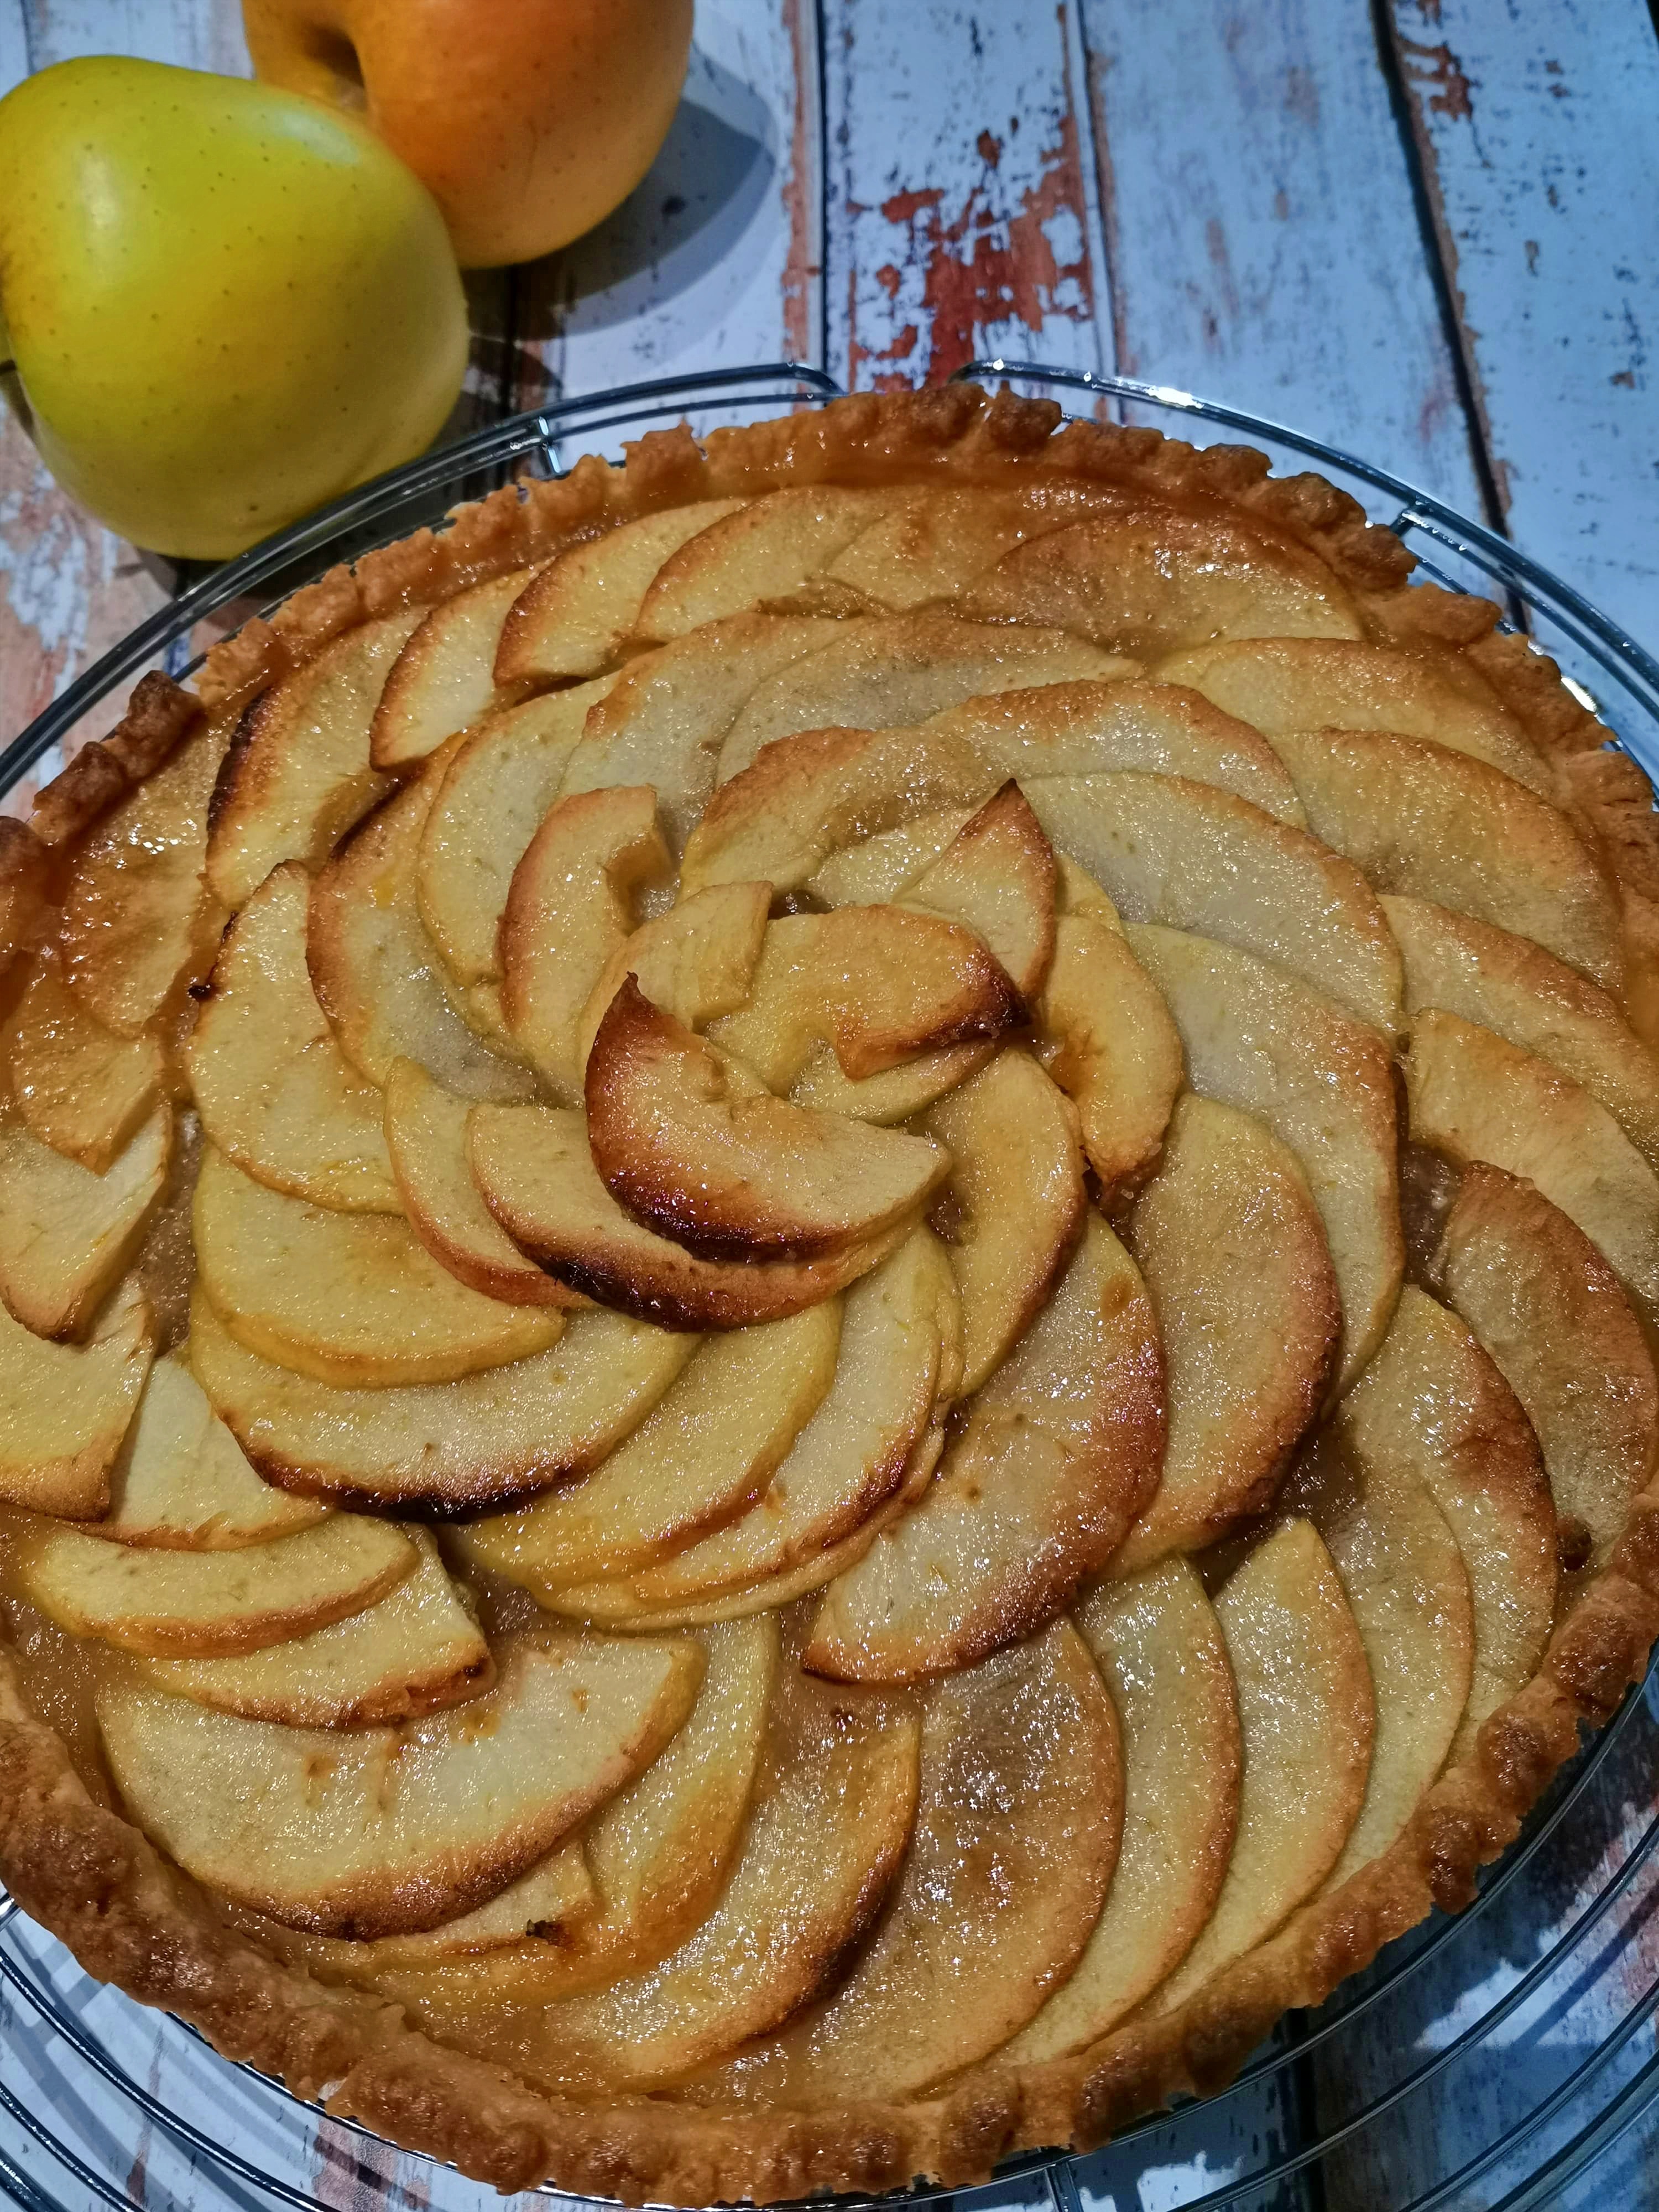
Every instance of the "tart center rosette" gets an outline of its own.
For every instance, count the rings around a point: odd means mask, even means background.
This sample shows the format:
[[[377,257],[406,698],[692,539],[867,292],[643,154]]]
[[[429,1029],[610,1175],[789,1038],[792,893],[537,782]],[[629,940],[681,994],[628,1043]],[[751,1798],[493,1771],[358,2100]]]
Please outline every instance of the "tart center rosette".
[[[397,1997],[429,2033],[550,2090],[828,2110],[1146,2035],[1386,1854],[1478,1763],[1480,1727],[1534,1680],[1568,1603],[1607,1569],[1651,1472],[1659,1400],[1646,1338],[1659,1315],[1659,1067],[1633,1024],[1647,940],[1568,761],[1601,740],[1538,715],[1513,643],[1412,617],[1398,562],[1357,557],[1262,505],[1060,475],[982,488],[746,485],[617,520],[439,602],[368,612],[228,715],[194,721],[162,685],[135,713],[174,720],[169,756],[64,850],[58,897],[15,984],[0,1164],[0,1458],[7,1600],[23,1664],[64,1670],[81,1771],[269,1954]]]

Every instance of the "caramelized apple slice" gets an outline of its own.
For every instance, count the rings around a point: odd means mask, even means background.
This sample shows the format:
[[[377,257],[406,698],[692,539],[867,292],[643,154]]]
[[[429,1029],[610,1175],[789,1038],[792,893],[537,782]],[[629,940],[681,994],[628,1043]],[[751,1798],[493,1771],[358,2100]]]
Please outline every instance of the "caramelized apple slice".
[[[1136,1204],[1128,1238],[1156,1309],[1167,1371],[1168,1442],[1158,1492],[1128,1533],[1113,1563],[1114,1573],[1133,1573],[1173,1551],[1199,1551],[1239,1520],[1268,1508],[1285,1466],[1325,1395],[1341,1327],[1341,1304],[1320,1215],[1294,1155],[1258,1118],[1190,1093],[1176,1106],[1163,1164]]]
[[[540,1592],[637,1568],[732,1518],[761,1494],[831,1386],[841,1333],[840,1303],[829,1300],[786,1321],[710,1337],[696,1353],[640,1427],[584,1480],[508,1516],[477,1521],[458,1533],[460,1547],[471,1564]]]
[[[399,1206],[383,1135],[381,1096],[346,1060],[318,1002],[306,961],[310,880],[298,861],[275,869],[231,924],[214,967],[211,994],[202,1007],[186,1049],[187,1072],[202,1125],[215,1145],[255,1179],[278,1191],[340,1210],[397,1212]]]
[[[1210,1917],[1227,1870],[1237,1819],[1242,1757],[1232,1674],[1218,1622],[1196,1573],[1184,1560],[1172,1558],[1143,1574],[1095,1591],[1079,1609],[1077,1619],[1109,1687],[1123,1733],[1124,1807],[1121,1849],[1105,1905],[1073,1972],[1000,2056],[1012,2063],[1041,2063],[1080,2049],[1115,2027],[1176,1966]]]
[[[1081,1159],[1071,1118],[1056,1088],[1026,1053],[1012,1048],[1002,1050],[985,1069],[933,1109],[925,1126],[951,1158],[951,1173],[940,1201],[963,1318],[964,1345],[962,1392],[968,1396],[980,1389],[1041,1310],[1083,1231],[1086,1206]]]
[[[18,1119],[0,1115],[0,1297],[11,1315],[38,1335],[69,1340],[84,1335],[110,1289],[125,1267],[167,1181],[173,1152],[173,1119],[171,1108],[163,1102],[100,1176],[42,1144]]]
[[[878,490],[811,485],[770,492],[707,527],[686,542],[663,563],[641,601],[634,629],[638,638],[657,641],[673,639],[762,603],[784,598],[835,557],[863,528],[913,495],[904,488]]]
[[[1010,781],[984,805],[908,891],[906,904],[960,923],[981,939],[1014,986],[1024,1006],[1030,1005],[1048,974],[1054,951],[1056,869],[1053,851],[1018,786]]]
[[[1540,1447],[1563,1534],[1583,1548],[1576,1564],[1599,1571],[1623,1532],[1632,1502],[1649,1480],[1659,1443],[1659,1383],[1639,1325],[1611,1269],[1585,1235],[1532,1185],[1489,1166],[1475,1164],[1464,1172],[1433,1264],[1445,1297],[1498,1368],[1522,1406]]]
[[[1659,1322],[1659,1179],[1601,1104],[1556,1067],[1454,1014],[1430,1008],[1415,1018],[1405,1073],[1412,1136],[1461,1164],[1480,1160],[1528,1180],[1584,1232],[1618,1275],[1650,1326]]]
[[[949,1170],[949,1157],[928,1140],[782,1102],[644,998],[629,976],[599,1025],[587,1063],[586,1085],[590,1145],[596,1169],[611,1192],[637,1220],[711,1259],[823,1258],[868,1241],[915,1214]]]
[[[453,733],[469,726],[492,709],[510,703],[521,686],[502,688],[490,674],[504,621],[533,572],[522,569],[479,582],[444,600],[426,613],[404,645],[387,675],[370,724],[370,757],[374,769],[406,774]]]
[[[1183,1961],[1150,2001],[1153,2012],[1166,2012],[1196,1991],[1215,1972],[1267,1940],[1302,1902],[1316,1892],[1340,1856],[1364,1800],[1374,1736],[1373,1692],[1364,1645],[1331,1558],[1311,1522],[1291,1520],[1245,1559],[1214,1601],[1236,1685],[1243,1753],[1238,1818],[1230,1863],[1213,1911]]]
[[[440,1967],[493,1955],[528,1941],[551,1948],[569,1940],[598,1911],[598,1896],[580,1836],[562,1844],[487,1903],[422,1932],[357,1942],[349,1939],[260,1931],[279,1954],[325,1972],[331,1967],[362,1983],[398,1985],[399,1969]]]
[[[517,1643],[504,1657],[497,1688],[464,1706],[402,1726],[348,1731],[293,1729],[220,1713],[143,1685],[110,1681],[96,1701],[106,1754],[129,1814],[153,1840],[209,1889],[290,1926],[364,1937],[421,1929],[484,1903],[547,1854],[570,1829],[649,1764],[690,1711],[702,1672],[702,1654],[693,1644],[549,1638]]]
[[[110,1481],[109,1509],[91,1533],[127,1544],[173,1551],[231,1551],[295,1532],[318,1522],[328,1509],[316,1502],[286,1494],[261,1480],[180,1357],[168,1356],[152,1366]]]
[[[598,1028],[627,977],[632,974],[646,999],[688,1028],[697,1029],[743,1006],[763,945],[770,903],[769,884],[720,884],[678,902],[665,914],[642,924],[611,954],[589,996],[577,1030],[577,1061],[584,1072]]]
[[[1163,1366],[1152,1306],[1133,1263],[1102,1220],[1091,1217],[1080,1248],[1045,1310],[973,1402],[927,1492],[825,1594],[803,1663],[838,1680],[903,1681],[963,1666],[1040,1626],[1067,1602],[1083,1579],[1103,1565],[1154,1488],[1164,1450]]]
[[[426,611],[405,607],[354,628],[259,696],[243,714],[214,791],[207,853],[207,880],[227,909],[239,909],[274,867],[292,858],[317,869],[337,842],[392,787],[371,765],[369,734],[373,716],[391,667]]]
[[[1405,1264],[1399,1209],[1394,1071],[1389,1054],[1375,1031],[1346,1018],[1324,998],[1283,970],[1220,943],[1158,927],[1133,927],[1127,933],[1132,949],[1162,993],[1180,1031],[1193,1089],[1262,1119],[1297,1158],[1322,1218],[1341,1300],[1343,1334],[1337,1388],[1346,1388],[1382,1339],[1398,1293]]]
[[[1123,1770],[1117,1714],[1091,1656],[1074,1628],[1061,1621],[1035,1642],[1000,1655],[938,1686],[925,1710],[920,1801],[915,1832],[896,1898],[871,1947],[841,1990],[775,2044],[737,2061],[720,2079],[719,2088],[812,2106],[844,2103],[878,2081],[888,2095],[911,2095],[994,2049],[1026,2022],[1071,1972],[1099,1917],[1117,1862],[1123,1809]]]
[[[900,899],[908,887],[943,854],[976,810],[948,805],[921,815],[899,827],[884,831],[831,853],[805,887],[807,896],[826,908],[890,903]],[[1056,906],[1059,910],[1058,872],[1062,862],[1055,856]]]
[[[1074,479],[1017,492],[993,491],[981,484],[970,489],[918,488],[910,501],[870,523],[821,573],[820,586],[854,592],[881,605],[906,609],[953,597],[1014,546],[1095,508],[1121,504],[1121,495],[1108,486],[1085,485]]]
[[[163,1073],[161,1048],[152,1036],[125,1038],[103,1026],[65,982],[56,962],[47,960],[37,967],[25,987],[9,1027],[7,1041],[10,1096],[24,1123],[45,1145],[100,1176],[157,1103]]]
[[[639,517],[588,541],[573,545],[543,565],[523,586],[507,616],[494,656],[496,683],[542,682],[592,675],[613,662],[636,626],[642,599],[665,562],[689,540],[745,504],[740,498],[697,501]]]
[[[1473,1605],[1474,1660],[1469,1694],[1449,1756],[1465,1757],[1486,1716],[1532,1679],[1541,1660],[1553,1623],[1558,1581],[1555,1516],[1537,1443],[1511,1390],[1463,1323],[1424,1293],[1407,1285],[1387,1338],[1366,1373],[1340,1409],[1337,1425],[1342,1442],[1371,1481],[1398,1470],[1425,1483],[1449,1526],[1468,1571]]]
[[[293,1492],[362,1509],[438,1516],[507,1505],[593,1468],[646,1417],[690,1357],[696,1340],[598,1310],[574,1315],[561,1340],[550,1349],[450,1382],[394,1388],[338,1388],[270,1362],[236,1340],[199,1292],[192,1304],[191,1351],[193,1367],[216,1409],[263,1475]]]
[[[414,1570],[417,1556],[409,1539],[386,1522],[337,1514],[313,1527],[236,1551],[186,1552],[133,1547],[46,1522],[21,1539],[16,1557],[20,1583],[33,1603],[65,1629],[154,1656],[217,1656],[253,1651],[322,1627],[374,1604]]]
[[[112,1468],[133,1418],[154,1352],[150,1311],[140,1291],[131,1285],[112,1300],[87,1344],[70,1346],[44,1341],[7,1313],[0,1312],[0,1501],[69,1518],[94,1520],[109,1508]]]
[[[418,1553],[416,1567],[376,1602],[331,1625],[238,1656],[149,1660],[144,1677],[157,1687],[223,1712],[296,1727],[337,1728],[396,1723],[454,1704],[490,1687],[495,1669],[487,1643],[444,1570],[433,1539],[423,1532],[410,1532]]]
[[[480,1108],[470,1117],[469,1147],[475,1178],[488,1206],[514,1242],[560,1280],[619,1310],[673,1329],[730,1328],[781,1319],[838,1291],[878,1263],[905,1234],[904,1224],[866,1244],[853,1244],[823,1260],[726,1262],[697,1260],[683,1247],[642,1227],[611,1196],[595,1169],[581,1115],[544,1108]]]
[[[668,857],[657,826],[655,794],[648,786],[598,790],[561,800],[552,805],[514,872],[500,930],[503,1012],[512,1036],[557,1097],[572,1104],[581,1098],[583,1065],[578,1049],[578,1028],[591,991],[609,959],[633,933],[633,898],[639,887],[665,874]]]
[[[249,1349],[323,1382],[348,1388],[449,1381],[544,1350],[556,1340],[564,1322],[561,1311],[509,1306],[468,1288],[434,1260],[400,1218],[332,1212],[268,1191],[210,1146],[204,1151],[193,1204],[194,1235],[201,1286],[228,1330]]]
[[[1133,1193],[1156,1166],[1185,1069],[1181,1039],[1161,994],[1129,948],[1115,921],[1089,913],[1061,915],[1056,924],[1054,958],[1036,1009],[1039,1053],[1048,1074],[1076,1106],[1083,1145],[1109,1206]]]

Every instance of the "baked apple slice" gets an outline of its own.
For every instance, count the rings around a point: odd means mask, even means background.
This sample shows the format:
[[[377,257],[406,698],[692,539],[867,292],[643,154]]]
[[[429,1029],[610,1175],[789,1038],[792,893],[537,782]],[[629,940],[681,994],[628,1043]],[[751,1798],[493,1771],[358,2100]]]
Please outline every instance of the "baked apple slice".
[[[1010,781],[981,807],[907,891],[905,904],[960,924],[980,937],[1014,986],[1024,1009],[1030,1007],[1054,957],[1056,868],[1053,850],[1017,785]]]
[[[927,867],[939,859],[977,809],[947,805],[921,815],[898,827],[833,851],[804,887],[807,896],[826,908],[895,902]],[[1060,860],[1055,855],[1056,910],[1060,910],[1058,884]]]
[[[295,1729],[221,1713],[139,1683],[112,1680],[100,1690],[96,1708],[106,1758],[130,1816],[187,1872],[221,1895],[289,1926],[362,1938],[422,1929],[483,1904],[547,1855],[574,1826],[650,1763],[689,1713],[702,1675],[702,1652],[690,1642],[550,1638],[521,1639],[503,1657],[496,1688],[463,1706],[400,1726],[348,1731]]]
[[[310,1527],[323,1518],[328,1508],[318,1502],[288,1494],[260,1480],[225,1424],[218,1419],[182,1356],[168,1355],[152,1366],[111,1478],[108,1507],[92,1533],[126,1544],[170,1551],[234,1551]]]
[[[343,1728],[398,1723],[461,1701],[490,1687],[495,1670],[488,1644],[445,1571],[434,1540],[425,1532],[410,1532],[418,1554],[416,1566],[384,1596],[347,1618],[254,1650],[223,1656],[149,1659],[143,1677],[160,1689],[224,1712],[295,1727]]]
[[[1352,1020],[1291,974],[1229,945],[1172,930],[1137,927],[1126,932],[1131,948],[1164,996],[1181,1034],[1193,1089],[1262,1119],[1297,1158],[1322,1217],[1341,1298],[1343,1333],[1337,1388],[1346,1389],[1382,1338],[1403,1278],[1404,1252],[1399,1212],[1395,1074],[1390,1054],[1375,1030]]]
[[[148,1303],[136,1286],[129,1286],[110,1301],[85,1345],[66,1346],[44,1340],[5,1312],[0,1312],[0,1501],[68,1518],[95,1521],[110,1507],[112,1472],[139,1402],[153,1355],[153,1327]]]
[[[593,1468],[647,1416],[690,1357],[696,1340],[599,1310],[577,1314],[552,1348],[450,1382],[386,1388],[338,1388],[271,1362],[236,1340],[199,1291],[192,1303],[191,1363],[216,1410],[264,1478],[298,1495],[368,1510],[442,1517],[510,1504]]]
[[[585,1075],[589,1140],[595,1166],[611,1192],[636,1219],[707,1258],[823,1258],[868,1241],[915,1215],[949,1170],[949,1157],[928,1139],[790,1104],[646,1000],[630,975],[625,981],[595,1035]]]
[[[1069,2054],[1109,2031],[1176,1968],[1210,1917],[1228,1868],[1238,1814],[1242,1747],[1232,1674],[1219,1624],[1196,1571],[1183,1559],[1170,1558],[1155,1569],[1094,1591],[1078,1609],[1077,1620],[1109,1690],[1122,1731],[1124,1812],[1121,1847],[1106,1904],[1072,1973],[1000,2055],[1010,2063],[1038,2063]]]
[[[550,1951],[570,1939],[598,1911],[598,1897],[580,1836],[561,1844],[487,1903],[422,1932],[360,1941],[302,1935],[266,1924],[260,1935],[279,1955],[319,1972],[348,1972],[352,1979],[401,1994],[402,1984],[431,1978],[432,1968],[445,1983],[457,1978],[457,1971],[487,1962],[527,1942]]]
[[[154,1109],[161,1091],[164,1067],[160,1046],[149,1034],[125,1038],[104,1027],[66,983],[58,963],[48,958],[37,966],[24,988],[7,1033],[6,1046],[10,1096],[21,1121],[45,1145],[100,1176]]]
[[[186,1067],[197,1109],[210,1141],[246,1172],[275,1190],[343,1211],[397,1212],[400,1204],[386,1152],[381,1094],[346,1060],[317,1000],[306,958],[310,880],[300,862],[288,862],[272,872],[230,925],[214,968],[211,987],[186,1048]]]
[[[1152,1304],[1130,1257],[1098,1216],[1091,1216],[1080,1246],[1048,1304],[970,1406],[928,1490],[824,1595],[802,1662],[833,1680],[906,1681],[963,1667],[1048,1620],[1109,1557],[1155,1487],[1164,1446],[1163,1364]]]
[[[52,1522],[42,1522],[21,1538],[17,1553],[19,1583],[33,1603],[70,1632],[153,1656],[221,1656],[258,1650],[313,1631],[374,1604],[415,1570],[418,1557],[410,1540],[388,1522],[337,1514],[310,1528],[235,1551],[187,1552],[133,1547]]]
[[[1157,1312],[1166,1369],[1168,1440],[1158,1489],[1115,1553],[1113,1573],[1133,1574],[1173,1551],[1200,1551],[1239,1520],[1268,1509],[1283,1472],[1325,1397],[1341,1328],[1341,1304],[1321,1217],[1293,1153],[1260,1119],[1211,1099],[1188,1094],[1176,1104],[1162,1165],[1137,1202],[1127,1237]]]
[[[831,1299],[781,1322],[714,1335],[703,1343],[640,1427],[585,1480],[507,1516],[475,1521],[457,1533],[457,1541],[471,1564],[540,1592],[636,1569],[734,1517],[760,1495],[832,1385],[841,1333],[840,1304]]]
[[[174,1146],[172,1107],[162,1102],[100,1176],[44,1145],[14,1114],[0,1114],[0,1298],[12,1316],[39,1335],[65,1340],[81,1338],[133,1253],[152,1210],[166,1188]]]
[[[915,495],[908,489],[866,489],[811,484],[770,492],[701,531],[666,559],[642,596],[634,629],[637,638],[659,641],[677,638],[726,617],[786,597],[820,569],[872,522]]]
[[[848,592],[879,605],[903,610],[954,597],[1013,547],[1048,529],[1060,527],[1093,508],[1121,505],[1121,495],[1109,487],[1056,483],[1032,491],[919,488],[911,501],[872,522],[819,574],[818,588]]]
[[[201,1287],[227,1329],[250,1350],[325,1382],[349,1388],[445,1382],[543,1351],[558,1340],[564,1316],[556,1310],[510,1306],[467,1287],[433,1259],[400,1217],[333,1212],[268,1191],[210,1146],[204,1150],[193,1204],[194,1236]]]
[[[431,608],[415,628],[391,666],[370,724],[370,758],[375,770],[407,775],[448,737],[521,695],[525,686],[492,678],[491,671],[503,623],[534,571],[521,569],[475,584]]]
[[[1056,922],[1054,958],[1036,1008],[1038,1054],[1048,1073],[1076,1106],[1084,1151],[1099,1182],[1103,1202],[1109,1207],[1134,1192],[1157,1166],[1171,1111],[1184,1079],[1184,1060],[1180,1035],[1158,988],[1132,951],[1115,921],[1087,913],[1062,915]]]
[[[590,994],[577,1029],[577,1061],[584,1072],[599,1026],[629,975],[648,1000],[688,1028],[698,1029],[744,1005],[764,942],[771,898],[769,884],[720,884],[678,902],[665,913],[641,925],[611,953]]]

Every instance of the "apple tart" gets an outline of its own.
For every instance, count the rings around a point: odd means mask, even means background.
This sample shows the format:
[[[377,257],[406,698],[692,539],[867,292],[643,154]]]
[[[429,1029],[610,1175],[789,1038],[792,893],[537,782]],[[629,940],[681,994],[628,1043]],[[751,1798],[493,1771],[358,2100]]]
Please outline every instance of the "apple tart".
[[[1645,780],[1494,606],[1411,580],[1411,556],[1328,484],[1010,398],[955,389],[862,399],[708,438],[662,432],[334,572],[211,653],[191,693],[158,676],[1,839],[7,998],[0,1145],[0,1871],[92,1972],[199,2026],[221,2051],[489,2183],[690,2204],[981,2179],[1017,2148],[1090,2145],[1173,2095],[1218,2087],[1285,2008],[1313,2004],[1435,1905],[1458,1908],[1559,1765],[1640,1672],[1658,1626],[1659,848]]]

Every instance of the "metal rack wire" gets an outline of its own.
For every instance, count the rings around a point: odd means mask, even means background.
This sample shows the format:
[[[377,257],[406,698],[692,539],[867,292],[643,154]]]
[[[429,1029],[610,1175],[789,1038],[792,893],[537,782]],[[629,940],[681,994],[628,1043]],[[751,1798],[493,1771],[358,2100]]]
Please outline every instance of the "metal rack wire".
[[[1569,2203],[1593,2163],[1611,2155],[1659,2094],[1659,1662],[1555,1788],[1464,1915],[1432,1920],[1396,1944],[1316,2014],[1291,2016],[1227,2090],[1136,2125],[1092,2158],[1023,2160],[963,2204],[1103,2212],[1520,2212]],[[123,2212],[137,2200],[211,2212],[357,2212],[401,2197],[414,2212],[479,2212],[488,2195],[447,2167],[392,2148],[355,2124],[326,2120],[278,2084],[220,2059],[195,2033],[92,1982],[0,1893],[0,2185],[27,2212]],[[329,565],[410,530],[516,474],[562,472],[580,451],[616,454],[623,434],[687,418],[697,428],[824,402],[838,391],[819,371],[781,362],[608,392],[522,415],[380,481],[201,580],[101,659],[0,756],[0,793],[53,759],[110,696],[149,665],[188,671],[196,625],[231,603],[274,601]],[[1244,433],[1276,458],[1310,459],[1412,544],[1425,571],[1451,588],[1493,591],[1550,648],[1620,742],[1659,774],[1659,662],[1536,564],[1420,490],[1297,431],[1162,387],[1000,360],[963,370],[1189,434],[1210,425]]]

